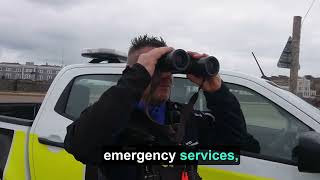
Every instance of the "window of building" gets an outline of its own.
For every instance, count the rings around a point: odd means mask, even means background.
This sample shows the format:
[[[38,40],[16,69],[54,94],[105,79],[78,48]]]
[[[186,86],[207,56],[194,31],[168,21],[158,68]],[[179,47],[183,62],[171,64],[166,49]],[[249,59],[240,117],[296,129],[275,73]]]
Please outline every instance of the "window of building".
[[[16,72],[21,72],[22,71],[21,68],[16,68]]]
[[[43,75],[40,75],[39,78],[39,80],[43,80]]]
[[[52,74],[52,70],[47,70],[47,74]]]
[[[25,69],[25,72],[29,73],[33,72],[33,69]]]
[[[7,71],[12,71],[12,68],[7,67],[6,70]]]
[[[2,71],[2,67],[0,67],[0,71]]]
[[[31,79],[31,75],[29,74],[24,74],[24,79]]]
[[[39,73],[43,73],[43,70],[41,69],[38,70]]]
[[[21,74],[15,74],[15,79],[21,79]]]
[[[5,76],[7,79],[11,79],[11,73],[6,73]]]
[[[51,80],[52,78],[51,74],[50,76],[49,74],[47,77],[47,80]]]

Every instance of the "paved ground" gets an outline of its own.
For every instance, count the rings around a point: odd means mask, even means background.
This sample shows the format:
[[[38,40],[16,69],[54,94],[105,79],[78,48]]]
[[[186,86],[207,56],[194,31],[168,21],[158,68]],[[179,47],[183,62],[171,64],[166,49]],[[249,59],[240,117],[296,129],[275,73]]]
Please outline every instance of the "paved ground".
[[[0,92],[0,103],[9,103],[20,102],[18,103],[25,102],[34,102],[38,103],[43,101],[45,94],[35,93],[25,93],[7,92]]]

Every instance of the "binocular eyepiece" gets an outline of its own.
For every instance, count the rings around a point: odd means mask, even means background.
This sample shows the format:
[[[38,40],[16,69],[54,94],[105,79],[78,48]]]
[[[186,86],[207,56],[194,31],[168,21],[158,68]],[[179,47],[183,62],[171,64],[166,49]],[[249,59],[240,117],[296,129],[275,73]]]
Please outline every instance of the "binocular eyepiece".
[[[219,72],[220,66],[218,61],[215,57],[211,56],[205,57],[199,59],[195,59],[190,56],[187,52],[181,49],[176,49],[162,56],[159,60],[157,65],[157,69],[158,69],[162,72],[169,72],[183,74],[192,74],[197,76],[208,77],[214,76]]]

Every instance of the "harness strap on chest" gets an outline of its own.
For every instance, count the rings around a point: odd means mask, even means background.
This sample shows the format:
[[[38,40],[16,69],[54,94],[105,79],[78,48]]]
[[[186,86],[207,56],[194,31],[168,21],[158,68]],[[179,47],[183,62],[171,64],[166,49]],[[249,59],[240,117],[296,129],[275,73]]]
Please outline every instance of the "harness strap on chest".
[[[180,122],[177,129],[175,140],[178,144],[182,143],[183,140],[185,135],[186,129],[186,125],[190,118],[190,114],[193,110],[194,105],[196,102],[198,98],[199,94],[199,92],[201,89],[205,80],[204,78],[200,87],[199,87],[197,92],[193,94],[188,103],[189,104],[184,105],[183,109],[182,109],[180,118]]]

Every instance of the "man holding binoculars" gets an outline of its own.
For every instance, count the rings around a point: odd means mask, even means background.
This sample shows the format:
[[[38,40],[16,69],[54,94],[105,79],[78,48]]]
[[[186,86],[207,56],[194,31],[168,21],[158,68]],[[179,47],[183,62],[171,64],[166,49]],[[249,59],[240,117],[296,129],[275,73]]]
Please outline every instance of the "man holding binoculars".
[[[141,165],[102,165],[102,157],[97,157],[98,152],[103,146],[118,145],[173,145],[184,144],[188,142],[196,142],[202,145],[235,145],[245,150],[259,152],[259,144],[252,136],[247,133],[245,121],[238,101],[218,76],[219,64],[214,57],[194,52],[186,52],[180,49],[176,50],[166,45],[162,38],[150,37],[146,35],[134,38],[128,53],[128,64],[117,84],[106,91],[97,102],[83,111],[79,119],[68,126],[65,141],[65,149],[78,160],[85,164],[99,166],[100,178],[109,180],[120,179],[138,179],[152,179],[156,180],[160,179],[187,180],[200,179],[195,166],[176,166],[172,167]],[[174,102],[169,101],[172,84],[172,73],[183,73],[203,90],[207,101],[207,107],[211,110],[210,114],[197,111],[190,111],[190,105],[196,100],[190,100],[189,106]]]

